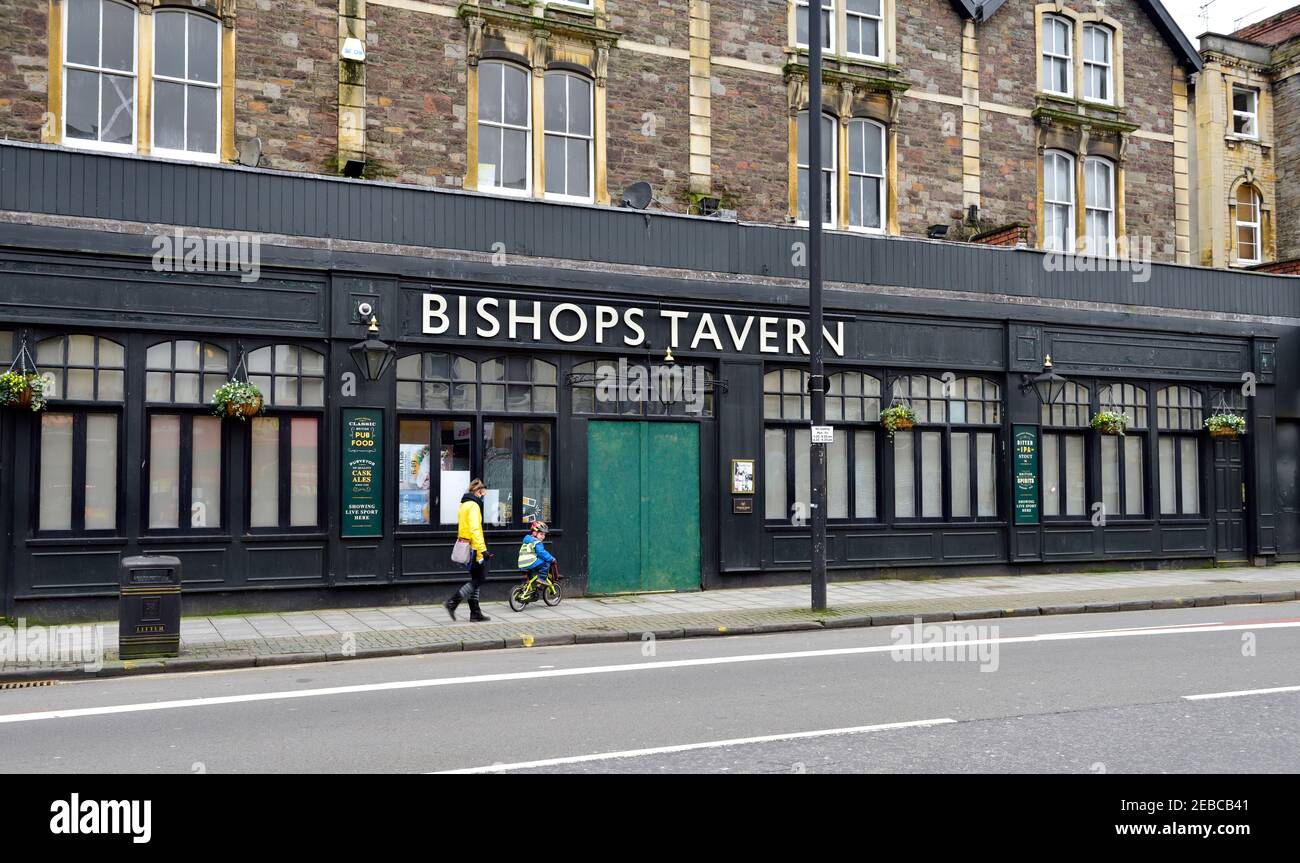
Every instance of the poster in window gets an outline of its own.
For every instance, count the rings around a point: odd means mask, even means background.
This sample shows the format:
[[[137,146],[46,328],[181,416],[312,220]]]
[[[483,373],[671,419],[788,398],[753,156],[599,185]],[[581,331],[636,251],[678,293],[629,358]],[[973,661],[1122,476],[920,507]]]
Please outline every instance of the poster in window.
[[[755,461],[751,459],[732,459],[731,494],[754,494]]]
[[[427,444],[413,443],[402,443],[399,449],[399,523],[406,525],[430,525],[430,497],[431,469],[430,448]]]

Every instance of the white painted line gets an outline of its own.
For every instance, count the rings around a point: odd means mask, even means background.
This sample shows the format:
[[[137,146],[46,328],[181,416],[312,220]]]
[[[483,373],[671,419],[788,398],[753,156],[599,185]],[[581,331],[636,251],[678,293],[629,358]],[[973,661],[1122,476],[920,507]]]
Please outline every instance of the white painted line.
[[[990,644],[1020,644],[1144,636],[1162,636],[1232,631],[1300,628],[1300,621],[1206,627],[1197,625],[1176,628],[1124,629],[917,643],[729,656],[465,676],[270,692],[12,714],[0,714],[0,724],[245,703],[437,687],[657,670],[883,653],[906,650],[932,650]]]
[[[1206,700],[1281,693],[1300,692],[1300,686],[1289,686],[1270,688],[1195,695],[1183,696],[1183,700]]]
[[[786,741],[898,729],[924,727],[956,723],[951,717],[862,726],[743,738],[575,756],[443,771],[437,771],[438,774],[479,774],[538,768],[605,760],[622,759],[770,742]]]

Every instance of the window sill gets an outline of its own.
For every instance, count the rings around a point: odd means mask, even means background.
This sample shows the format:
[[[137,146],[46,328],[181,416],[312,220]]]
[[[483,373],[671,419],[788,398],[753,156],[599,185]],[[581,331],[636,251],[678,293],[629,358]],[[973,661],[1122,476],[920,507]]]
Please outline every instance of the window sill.
[[[228,543],[233,541],[234,537],[227,533],[202,534],[184,533],[186,534],[165,535],[153,534],[140,537],[138,541],[140,545],[194,544],[213,543]]]
[[[38,536],[40,537],[28,537],[25,543],[28,547],[53,547],[73,545],[80,546],[125,546],[128,542],[127,538],[119,536],[100,536],[70,535],[62,537]]]
[[[62,146],[72,149],[94,152],[124,154],[137,154],[137,147],[134,141],[130,144],[113,144],[74,138],[64,135],[60,142]]]
[[[328,534],[319,532],[312,532],[308,533],[277,533],[255,534],[245,534],[240,538],[243,543],[279,542],[326,542],[330,538]],[[381,539],[380,536],[373,539]]]

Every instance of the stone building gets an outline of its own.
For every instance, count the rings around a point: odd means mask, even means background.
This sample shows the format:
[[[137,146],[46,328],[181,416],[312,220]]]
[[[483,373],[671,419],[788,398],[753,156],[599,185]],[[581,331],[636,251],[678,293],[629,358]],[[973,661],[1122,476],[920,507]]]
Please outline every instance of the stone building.
[[[1195,175],[1197,263],[1204,266],[1255,268],[1276,272],[1300,273],[1300,222],[1294,215],[1300,196],[1300,9],[1295,7],[1229,34],[1206,33],[1200,39],[1205,66],[1192,85],[1196,120]]]

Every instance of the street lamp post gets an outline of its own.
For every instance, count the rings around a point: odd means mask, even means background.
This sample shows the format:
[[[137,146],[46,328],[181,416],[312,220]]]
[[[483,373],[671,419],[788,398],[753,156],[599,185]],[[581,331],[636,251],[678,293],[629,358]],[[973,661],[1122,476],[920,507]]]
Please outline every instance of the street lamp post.
[[[823,345],[822,270],[822,96],[823,30],[820,3],[809,3],[808,8],[809,69],[808,80],[809,103],[807,128],[809,241],[808,256],[811,345],[809,389],[811,398],[812,424],[817,427],[825,424],[825,387]],[[814,611],[826,610],[827,605],[826,545],[827,541],[826,498],[826,445],[814,440],[811,444],[810,462],[811,510],[811,606]]]

